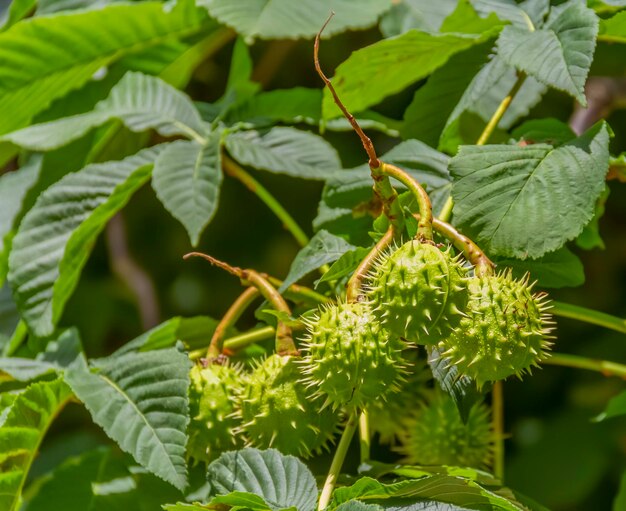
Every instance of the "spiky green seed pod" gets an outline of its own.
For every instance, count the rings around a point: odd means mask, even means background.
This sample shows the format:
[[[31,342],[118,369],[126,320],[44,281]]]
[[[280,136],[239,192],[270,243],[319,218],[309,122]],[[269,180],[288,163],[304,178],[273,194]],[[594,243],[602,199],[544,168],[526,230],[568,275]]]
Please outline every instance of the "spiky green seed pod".
[[[521,280],[514,279],[509,271],[496,275],[478,277],[469,282],[470,298],[466,311],[466,315],[452,334],[441,343],[442,355],[449,358],[458,368],[460,372],[474,378],[480,387],[486,382],[501,380],[512,375],[520,376],[547,356],[546,351],[551,345],[549,334],[553,323],[550,315],[546,312],[549,307],[545,294],[533,294],[527,277]]]
[[[319,406],[309,397],[306,389],[300,380],[300,374],[293,357],[276,355],[267,358],[248,376],[246,385],[240,399],[240,411],[242,423],[241,430],[246,437],[249,445],[260,448],[268,448],[273,447],[285,454],[307,457],[319,452],[332,441],[338,429],[339,415],[331,409],[319,411]]]
[[[234,413],[236,397],[241,390],[242,383],[238,368],[227,365],[211,364],[206,367],[195,365],[190,372],[189,402],[190,414],[191,419],[188,428],[188,438],[187,451],[189,456],[198,461],[209,462],[218,456],[221,452],[242,447],[244,442],[233,433],[239,423]]]
[[[431,345],[442,340],[460,321],[462,312],[466,305],[468,298],[467,285],[467,272],[458,256],[454,257],[449,248],[444,251],[432,244],[411,240],[396,250],[388,253],[379,259],[370,279],[368,296],[371,301],[374,312],[386,329],[413,342],[420,344]]]
[[[320,396],[325,399],[324,406],[330,405],[334,408],[345,406],[362,408],[380,399],[385,399],[389,392],[399,390],[406,364],[401,351],[406,348],[406,344],[398,338],[389,334],[380,324],[367,303],[340,303],[324,308],[318,317],[307,322],[309,336],[306,345],[306,353],[301,366],[305,384],[315,390],[314,396]]]
[[[410,365],[407,369],[406,379],[400,383],[400,390],[396,393],[391,393],[386,401],[377,401],[367,409],[371,433],[378,433],[379,443],[395,445],[398,439],[404,432],[403,422],[412,417],[416,408],[433,390],[427,385],[432,379],[432,374],[425,360],[408,356],[411,360]]]
[[[401,438],[403,444],[396,450],[405,456],[405,463],[424,465],[448,465],[470,467],[481,469],[487,468],[492,458],[493,444],[493,436],[488,407],[481,403],[475,404],[470,410],[467,423],[463,423],[457,407],[452,398],[438,391],[429,402],[422,402],[414,416],[405,423],[405,431]]]

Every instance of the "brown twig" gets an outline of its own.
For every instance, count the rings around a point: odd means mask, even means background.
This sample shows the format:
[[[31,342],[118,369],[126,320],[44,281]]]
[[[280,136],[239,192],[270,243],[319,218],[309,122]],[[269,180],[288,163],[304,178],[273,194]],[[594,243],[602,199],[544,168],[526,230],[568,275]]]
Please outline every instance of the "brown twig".
[[[321,35],[335,13],[332,11],[316,36],[314,44],[314,61],[315,69],[330,91],[335,102],[360,138],[365,150],[368,155],[370,168],[380,168],[380,163],[377,157],[375,149],[371,140],[364,132],[352,114],[347,109],[338,96],[331,82],[324,73],[319,62],[319,44]]]
[[[126,285],[133,295],[137,304],[143,329],[147,330],[157,325],[160,321],[159,305],[154,284],[149,276],[134,260],[129,252],[125,225],[122,215],[118,212],[108,223],[105,231],[107,248],[110,262],[113,273]]]
[[[208,261],[212,264],[238,277],[244,285],[251,285],[257,288],[261,294],[277,311],[285,313],[291,317],[291,311],[285,300],[280,294],[265,277],[256,271],[251,269],[244,269],[230,265],[209,255],[198,252],[192,252],[182,256],[185,260],[191,257],[201,257]],[[291,328],[278,318],[276,333],[276,350],[279,355],[294,355],[298,354],[293,338]]]

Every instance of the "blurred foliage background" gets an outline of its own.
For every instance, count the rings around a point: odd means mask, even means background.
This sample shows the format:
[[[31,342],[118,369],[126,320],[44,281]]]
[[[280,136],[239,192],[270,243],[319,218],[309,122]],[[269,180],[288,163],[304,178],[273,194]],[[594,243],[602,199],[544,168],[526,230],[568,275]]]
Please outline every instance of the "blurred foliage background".
[[[144,332],[146,328],[173,316],[208,315],[219,319],[242,289],[236,279],[200,260],[183,261],[182,256],[192,249],[183,227],[164,210],[147,184],[99,239],[78,286],[66,309],[61,325],[75,325],[80,329],[87,354],[92,357],[105,355]],[[547,366],[527,378],[505,382],[507,446],[506,483],[555,510],[572,511],[610,509],[626,465],[626,417],[595,424],[592,419],[602,411],[608,399],[623,389],[623,382],[580,370]],[[225,177],[218,213],[203,235],[198,250],[243,267],[251,267],[283,278],[299,247],[271,212],[238,181]],[[584,262],[586,281],[580,288],[552,290],[551,297],[626,318],[626,187],[617,181],[610,181],[611,192],[599,227],[606,248],[587,251],[574,249]],[[322,87],[313,65],[311,41],[257,41],[250,47],[255,66],[253,76],[265,90],[297,86]],[[81,407],[69,406],[52,429],[48,441],[30,476],[36,477],[65,458],[108,440]],[[558,351],[609,359],[626,364],[626,338],[621,334],[573,321],[558,319]],[[308,234],[312,234],[311,219],[315,216],[323,184],[251,171],[282,203]],[[197,69],[187,90],[197,100],[213,102],[223,94],[234,41]],[[114,272],[120,250],[126,251],[151,280],[155,299],[154,317],[146,325],[135,295]],[[378,28],[344,33],[322,43],[321,62],[328,74],[353,51],[382,38]],[[603,45],[596,53],[591,75],[626,76],[626,59],[622,48]],[[553,117],[568,121],[574,110],[574,100],[563,94],[548,92],[529,117]],[[366,162],[361,144],[353,132],[332,133],[326,136],[338,150],[345,168]],[[615,135],[611,147],[613,155],[626,151],[626,110],[616,107],[607,117]],[[376,110],[399,120],[420,83],[386,100]],[[399,141],[375,132],[373,138],[380,154]],[[252,311],[241,320],[242,329],[256,324]]]

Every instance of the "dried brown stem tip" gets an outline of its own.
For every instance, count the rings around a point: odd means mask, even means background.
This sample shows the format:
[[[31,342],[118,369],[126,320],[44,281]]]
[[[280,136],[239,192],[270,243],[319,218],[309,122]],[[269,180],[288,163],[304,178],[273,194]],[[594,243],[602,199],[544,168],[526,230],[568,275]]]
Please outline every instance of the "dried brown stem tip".
[[[371,140],[364,132],[352,114],[347,109],[341,101],[336,92],[331,82],[324,73],[321,68],[319,61],[319,48],[320,38],[322,33],[334,15],[332,11],[316,36],[314,44],[314,61],[315,69],[330,91],[333,97],[334,101],[340,109],[360,138],[366,152],[369,158],[369,166],[374,169],[380,168],[380,163],[377,157],[375,149]]]

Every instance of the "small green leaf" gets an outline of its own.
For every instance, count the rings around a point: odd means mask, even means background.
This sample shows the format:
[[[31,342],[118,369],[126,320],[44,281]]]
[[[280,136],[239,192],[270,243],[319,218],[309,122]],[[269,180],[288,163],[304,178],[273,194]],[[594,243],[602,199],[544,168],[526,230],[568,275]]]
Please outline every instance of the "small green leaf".
[[[580,137],[555,148],[547,144],[537,144],[524,147],[509,145],[463,146],[449,166],[454,179],[452,194],[455,201],[454,215],[459,227],[490,254],[524,259],[540,257],[563,246],[565,242],[575,238],[593,217],[596,201],[604,188],[609,158],[608,150],[609,132],[606,123],[599,123]]]
[[[137,132],[153,129],[163,136],[181,135],[203,142],[205,131],[199,114],[189,98],[160,79],[134,72],[129,72],[112,88],[108,97],[96,104],[93,111],[34,125],[6,135],[1,139],[32,150],[46,151],[60,147],[80,137],[95,127],[99,126],[112,119],[120,119],[128,129]]]
[[[235,2],[228,0],[203,0],[202,4],[206,6],[210,14],[223,23],[232,27],[239,33],[251,39],[256,37],[267,39],[312,38],[317,34],[331,11],[335,12],[335,16],[325,32],[326,37],[350,29],[365,28],[374,24],[380,15],[391,6],[391,0],[360,0],[358,9],[354,9],[352,0],[301,0],[296,3],[289,0],[272,1],[268,0],[239,0]]]
[[[95,363],[96,372],[90,371],[85,362],[80,359],[67,370],[65,376],[68,383],[78,398],[83,402],[97,424],[126,452],[132,454],[135,460],[151,472],[181,490],[185,488],[187,471],[185,458],[186,430],[189,419],[187,390],[189,385],[189,362],[187,356],[174,349],[125,354],[100,360]]]
[[[274,449],[262,450],[248,448],[238,451],[231,451],[223,454],[208,466],[207,478],[212,487],[212,495],[226,495],[234,491],[252,493],[264,499],[273,511],[294,507],[299,511],[314,511],[316,507],[318,492],[315,480],[308,468],[299,460],[292,456],[286,456]]]
[[[337,280],[350,274],[357,268],[360,263],[369,252],[369,248],[358,247],[345,253],[337,260],[333,264],[327,272],[319,279],[318,283]]]
[[[626,507],[626,471],[622,475],[618,493],[613,503],[613,511],[623,511]]]
[[[263,132],[252,130],[232,133],[227,136],[225,144],[230,154],[239,162],[259,169],[306,179],[322,180],[341,167],[337,153],[333,147],[321,137],[312,133],[288,127],[275,127]]]
[[[596,202],[595,212],[593,218],[585,227],[576,240],[576,244],[581,248],[585,250],[591,250],[595,248],[604,249],[605,245],[603,240],[600,235],[599,228],[600,220],[604,214],[606,202],[610,192],[610,188],[605,186],[604,190]]]
[[[0,109],[3,113],[0,123],[0,135],[26,126],[34,116],[48,107],[52,101],[63,96],[87,83],[99,69],[107,66],[134,51],[145,50],[166,40],[184,36],[200,30],[207,17],[206,12],[196,7],[193,1],[181,0],[172,8],[166,8],[162,2],[119,3],[102,9],[83,10],[56,15],[28,18],[0,35]],[[29,64],[24,66],[23,55],[29,55]]]
[[[80,171],[66,176],[42,193],[33,207],[25,216],[13,241],[13,247],[9,260],[9,280],[13,288],[15,299],[25,321],[36,335],[44,337],[52,333],[67,301],[74,288],[96,238],[108,220],[124,206],[136,190],[148,180],[154,160],[164,146],[157,146],[142,151],[121,161],[89,165]]]
[[[601,421],[615,417],[620,416],[626,415],[626,390],[611,399],[605,409],[601,414],[596,417],[595,421]]]
[[[358,112],[378,103],[386,97],[402,90],[411,84],[426,77],[444,64],[454,55],[486,40],[495,35],[490,32],[480,36],[459,34],[434,35],[412,30],[400,36],[380,41],[355,52],[345,61],[337,67],[333,83],[340,98],[350,112]],[[329,91],[325,89],[322,112],[325,119],[330,119],[341,115]]]
[[[19,505],[23,486],[34,458],[37,454],[41,442],[51,423],[68,401],[71,395],[69,387],[61,380],[33,383],[14,400],[0,428],[0,451],[2,455],[2,471],[0,475],[0,509],[7,511],[16,511]]]
[[[220,134],[216,132],[211,135],[205,146],[193,141],[177,141],[167,146],[156,159],[154,166],[152,184],[157,196],[167,210],[185,226],[193,246],[198,244],[201,233],[213,217],[218,207],[219,195],[222,179]]]
[[[575,138],[575,134],[567,124],[557,119],[550,118],[544,119],[533,119],[525,122],[514,130],[511,134],[513,138],[528,144],[543,143],[547,143],[553,146],[557,146],[567,142]]]
[[[283,291],[309,273],[319,268],[324,265],[335,261],[348,251],[354,249],[355,247],[343,239],[332,234],[324,230],[320,230],[311,239],[308,244],[299,251],[292,263],[289,272],[279,290]]]
[[[526,29],[515,26],[505,27],[498,40],[497,45],[499,58],[542,83],[567,93],[577,99],[581,105],[586,106],[584,87],[593,57],[598,29],[598,19],[595,13],[576,0],[572,0],[553,12],[543,28],[531,32]]]
[[[598,36],[599,41],[611,43],[626,43],[626,11],[616,13],[613,17],[605,20],[601,20],[600,25],[600,32]]]
[[[584,267],[579,258],[566,247],[563,247],[555,251],[548,253],[538,259],[533,260],[529,259],[522,260],[516,259],[496,259],[498,270],[505,267],[512,268],[514,276],[521,278],[528,272],[532,280],[537,280],[540,287],[551,288],[574,287],[582,285],[585,281]]]

